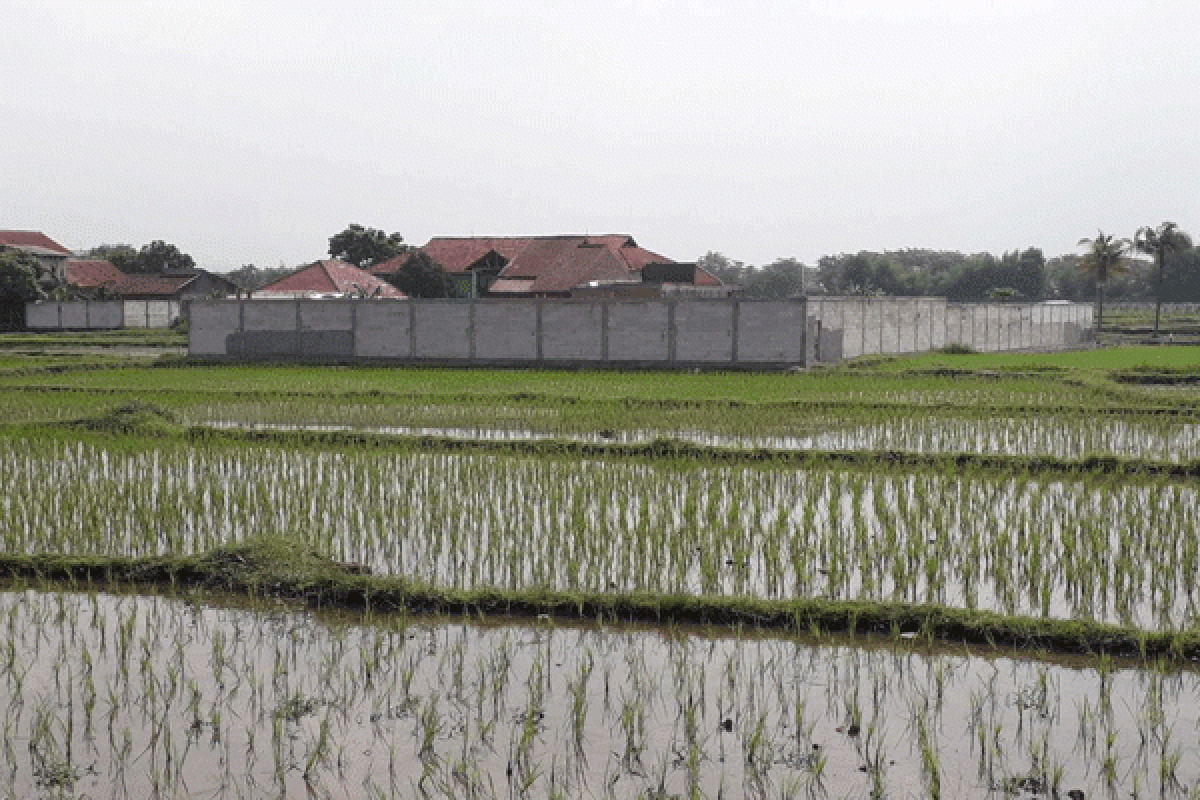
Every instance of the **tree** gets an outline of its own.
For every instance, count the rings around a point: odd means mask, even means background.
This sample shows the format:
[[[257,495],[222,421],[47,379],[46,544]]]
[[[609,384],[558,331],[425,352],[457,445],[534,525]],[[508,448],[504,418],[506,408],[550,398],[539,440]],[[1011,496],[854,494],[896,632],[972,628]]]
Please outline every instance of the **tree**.
[[[364,268],[378,264],[403,253],[408,249],[399,233],[388,234],[381,230],[366,228],[357,224],[351,224],[344,230],[329,239],[329,253],[331,257],[344,261],[360,268]]]
[[[1168,255],[1190,249],[1192,245],[1190,237],[1173,222],[1165,221],[1156,228],[1146,226],[1139,229],[1135,235],[1134,244],[1135,251],[1153,256],[1157,269],[1157,276],[1155,288],[1155,313],[1154,334],[1156,338],[1159,334],[1162,299],[1162,288],[1165,263]]]
[[[129,273],[135,272],[138,253],[137,249],[128,244],[117,244],[113,245],[103,244],[87,251],[86,255],[90,258],[105,260],[122,272]]]
[[[1078,246],[1089,248],[1080,263],[1081,268],[1095,277],[1098,301],[1098,309],[1096,330],[1098,334],[1102,328],[1103,314],[1104,289],[1111,274],[1122,271],[1126,266],[1124,258],[1131,248],[1131,242],[1127,239],[1116,239],[1111,235],[1106,235],[1099,229],[1097,237],[1079,239]]]
[[[697,266],[705,270],[716,277],[724,284],[732,286],[745,284],[748,273],[753,270],[739,261],[732,260],[720,252],[708,251],[704,256],[697,260]]]
[[[252,291],[297,271],[296,269],[281,263],[279,267],[272,268],[268,267],[260,268],[252,264],[245,264],[241,267],[228,273],[227,278],[244,291]]]
[[[423,298],[441,298],[453,296],[453,282],[448,273],[427,254],[421,250],[414,250],[408,257],[398,272],[387,276],[387,280],[410,297]]]
[[[191,256],[183,253],[174,244],[169,244],[161,240],[156,240],[142,247],[134,263],[133,271],[139,273],[159,273],[171,270],[190,270],[195,268],[195,263]]]
[[[39,280],[42,276],[41,264],[35,257],[23,251],[12,249],[0,250],[0,303],[10,304],[34,301],[45,296],[39,284]]]

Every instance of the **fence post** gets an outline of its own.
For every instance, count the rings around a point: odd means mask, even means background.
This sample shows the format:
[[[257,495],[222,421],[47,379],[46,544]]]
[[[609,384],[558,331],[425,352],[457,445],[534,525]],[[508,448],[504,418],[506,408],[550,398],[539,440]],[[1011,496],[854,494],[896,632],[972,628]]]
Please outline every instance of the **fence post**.
[[[600,299],[601,321],[600,341],[601,349],[601,361],[605,362],[609,361],[609,305],[606,299]]]
[[[417,355],[418,334],[417,330],[416,299],[408,298],[409,326],[409,347],[410,351],[409,358],[416,361]]]
[[[806,368],[809,366],[808,349],[808,324],[809,324],[807,299],[802,297],[800,301],[801,319],[801,366]]]
[[[468,360],[474,362],[476,358],[476,300],[474,296],[469,300],[468,325]]]
[[[734,297],[731,301],[732,305],[731,322],[732,329],[731,356],[731,363],[737,364],[739,355],[740,302],[738,298]]]
[[[668,363],[674,363],[677,361],[677,337],[676,306],[677,300],[672,298],[667,300],[667,333],[668,355]]]
[[[540,298],[535,300],[535,330],[536,360],[539,362],[543,361],[543,308],[544,300]]]

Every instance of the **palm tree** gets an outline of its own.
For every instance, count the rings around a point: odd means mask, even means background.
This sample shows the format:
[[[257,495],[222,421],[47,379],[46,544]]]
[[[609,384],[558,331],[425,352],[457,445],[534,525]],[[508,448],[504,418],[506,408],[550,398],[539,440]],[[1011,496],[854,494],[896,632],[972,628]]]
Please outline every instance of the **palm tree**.
[[[1157,265],[1156,300],[1154,335],[1158,338],[1160,327],[1160,318],[1162,299],[1161,294],[1164,272],[1165,259],[1168,254],[1190,249],[1192,245],[1191,238],[1173,222],[1167,221],[1155,228],[1146,225],[1137,231],[1134,241],[1134,248],[1139,252],[1153,256]]]
[[[1083,238],[1079,240],[1078,246],[1087,246],[1088,250],[1080,264],[1084,270],[1095,276],[1098,296],[1098,312],[1096,330],[1098,337],[1102,327],[1104,288],[1110,275],[1126,268],[1126,263],[1122,260],[1132,247],[1129,239],[1116,239],[1111,235],[1105,235],[1101,229],[1095,238]]]

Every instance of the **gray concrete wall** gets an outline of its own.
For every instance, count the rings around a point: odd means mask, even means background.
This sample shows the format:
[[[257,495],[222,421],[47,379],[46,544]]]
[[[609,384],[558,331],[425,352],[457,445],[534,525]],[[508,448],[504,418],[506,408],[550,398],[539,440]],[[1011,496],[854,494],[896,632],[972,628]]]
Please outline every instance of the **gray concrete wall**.
[[[628,301],[607,304],[608,322],[607,328],[608,360],[617,362],[622,361],[644,362],[648,361],[665,362],[670,360],[669,340],[671,336],[669,304],[658,301]]]
[[[121,301],[123,308],[123,326],[129,328],[167,328],[177,320],[182,312],[181,304],[175,301],[159,300],[126,300]]]
[[[208,358],[363,359],[445,363],[687,365],[774,367],[835,360],[866,354],[920,352],[950,344],[963,344],[980,351],[1070,347],[1088,341],[1092,315],[1089,305],[948,304],[942,298],[815,298],[808,301],[675,300],[405,300],[205,300],[192,302],[191,353]],[[49,317],[40,306],[33,313]]]
[[[410,304],[405,302],[364,300],[356,302],[354,356],[358,358],[375,359],[403,359],[412,357],[411,325],[412,311]]]
[[[240,304],[232,303],[223,304],[207,303],[195,303],[191,309],[191,324],[189,330],[189,354],[202,357],[220,357],[229,355],[227,340],[240,328],[242,308]]]
[[[123,314],[121,301],[75,301],[53,302],[42,301],[26,304],[26,326],[32,330],[83,330],[118,329],[123,326]]]
[[[415,337],[414,357],[418,359],[439,360],[468,359],[471,355],[471,303],[455,300],[429,300],[414,303],[414,321]]]
[[[829,297],[809,299],[811,314],[821,323],[820,336],[837,341],[816,343],[821,361],[863,355],[923,352],[953,344],[963,344],[979,351],[997,351],[1072,347],[1088,341],[1093,317],[1091,304],[1052,305],[1036,304],[949,304],[942,298],[882,298]]]
[[[603,326],[605,302],[536,301],[541,306],[541,348],[540,359],[550,361],[574,361],[603,362],[605,347]]]
[[[480,360],[505,361],[514,359],[532,361],[537,359],[538,312],[536,305],[529,303],[514,304],[503,300],[478,301],[475,305],[475,357]]]
[[[731,362],[733,357],[733,304],[728,302],[698,302],[679,302],[675,305],[676,357],[678,362],[709,363]]]
[[[803,364],[805,348],[804,332],[808,317],[804,303],[786,302],[739,302],[736,307],[738,323],[737,328],[736,361],[740,363],[757,363],[761,362]]]

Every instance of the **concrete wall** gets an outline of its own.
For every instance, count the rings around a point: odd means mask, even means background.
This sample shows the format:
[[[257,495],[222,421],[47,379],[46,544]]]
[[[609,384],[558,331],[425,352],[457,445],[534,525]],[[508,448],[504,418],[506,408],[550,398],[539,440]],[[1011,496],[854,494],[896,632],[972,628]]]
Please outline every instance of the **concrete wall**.
[[[179,318],[182,313],[182,306],[178,301],[155,300],[125,300],[121,301],[123,309],[123,327],[132,328],[167,328]]]
[[[88,301],[26,303],[26,327],[32,330],[83,330],[118,329],[124,326],[124,313],[122,301]]]
[[[861,355],[921,352],[957,343],[982,351],[1066,348],[1089,341],[1093,314],[1090,305],[947,304],[943,298],[811,298],[807,301],[684,300],[670,299],[634,300],[205,300],[192,302],[190,352],[202,358],[377,360],[429,363],[473,364],[692,366],[770,368],[836,360]]]
[[[484,363],[546,365],[608,364],[615,366],[732,366],[763,367],[805,364],[805,306],[803,302],[750,302],[723,300],[405,300],[197,300],[191,306],[190,354],[204,359],[351,359],[438,363]]]
[[[1062,348],[1076,346],[1089,340],[1093,317],[1091,304],[1058,305],[993,303],[968,304],[948,303],[942,298],[867,298],[830,297],[809,299],[809,313],[821,324],[817,347],[820,361],[831,361],[863,355],[923,352],[954,344],[961,344],[982,352]]]

